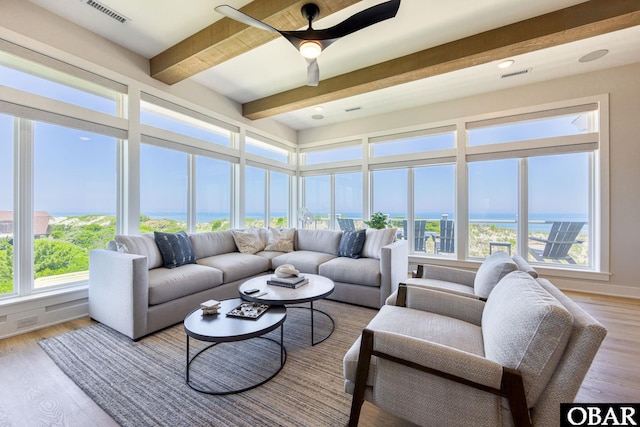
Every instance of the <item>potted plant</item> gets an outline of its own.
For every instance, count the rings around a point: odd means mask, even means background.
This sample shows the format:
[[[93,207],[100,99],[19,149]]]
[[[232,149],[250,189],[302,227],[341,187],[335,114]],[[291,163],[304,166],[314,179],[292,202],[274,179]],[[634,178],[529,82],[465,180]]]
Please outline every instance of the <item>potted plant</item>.
[[[377,212],[372,214],[369,221],[364,221],[365,224],[371,228],[376,229],[383,229],[388,227],[389,225],[388,215],[381,212]]]

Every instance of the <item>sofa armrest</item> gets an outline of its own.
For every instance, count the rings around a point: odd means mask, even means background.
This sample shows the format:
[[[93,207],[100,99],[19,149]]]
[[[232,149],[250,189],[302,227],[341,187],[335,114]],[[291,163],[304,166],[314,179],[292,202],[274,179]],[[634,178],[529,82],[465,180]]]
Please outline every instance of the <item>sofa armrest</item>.
[[[133,339],[140,338],[146,334],[147,324],[148,298],[148,275],[147,258],[143,256],[106,250],[92,250],[90,254],[89,281],[89,313],[90,317],[104,324]]]
[[[434,265],[426,265],[418,265],[418,273],[417,277],[420,278],[438,280],[461,284],[468,286],[473,287],[476,275],[476,272],[456,268]]]
[[[380,259],[381,286],[380,293],[380,306],[384,305],[386,299],[398,288],[399,284],[405,281],[408,276],[408,242],[405,240],[398,240],[381,248]]]

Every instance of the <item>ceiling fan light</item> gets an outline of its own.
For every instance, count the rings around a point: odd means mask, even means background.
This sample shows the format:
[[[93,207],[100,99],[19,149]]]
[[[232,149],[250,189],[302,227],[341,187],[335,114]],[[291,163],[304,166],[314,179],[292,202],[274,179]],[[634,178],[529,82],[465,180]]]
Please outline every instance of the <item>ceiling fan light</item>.
[[[302,56],[309,59],[313,59],[318,57],[322,51],[322,47],[319,42],[313,41],[305,41],[300,44],[299,50]]]

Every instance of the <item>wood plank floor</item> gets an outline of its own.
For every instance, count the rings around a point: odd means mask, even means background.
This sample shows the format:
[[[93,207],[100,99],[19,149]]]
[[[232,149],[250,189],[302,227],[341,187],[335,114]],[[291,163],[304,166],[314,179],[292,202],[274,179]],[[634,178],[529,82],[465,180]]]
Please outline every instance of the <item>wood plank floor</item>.
[[[18,336],[0,340],[0,426],[26,427],[47,425],[66,426],[116,426],[115,422],[77,387],[51,360],[37,344],[39,340],[89,325],[93,322],[88,318],[83,318]],[[605,403],[610,402],[640,402],[640,305],[640,301],[620,298],[576,293],[567,293],[571,298],[607,327],[608,334],[576,398],[577,402]],[[381,426],[398,427],[412,425],[377,409],[374,405],[365,403],[360,425],[376,427]]]

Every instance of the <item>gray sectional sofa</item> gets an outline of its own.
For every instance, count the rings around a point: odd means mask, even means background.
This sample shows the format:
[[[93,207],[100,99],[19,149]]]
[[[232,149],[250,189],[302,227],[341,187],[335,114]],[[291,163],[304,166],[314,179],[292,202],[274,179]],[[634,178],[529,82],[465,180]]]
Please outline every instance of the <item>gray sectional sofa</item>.
[[[132,338],[136,339],[182,321],[188,313],[208,299],[223,299],[239,297],[238,286],[250,278],[271,273],[277,267],[284,264],[292,264],[303,273],[320,274],[333,280],[336,288],[329,298],[349,303],[379,308],[407,276],[408,264],[407,241],[395,241],[395,229],[367,230],[360,257],[339,256],[343,231],[297,229],[279,230],[256,229],[252,230],[236,230],[183,234],[185,240],[188,236],[190,254],[179,253],[171,255],[186,262],[166,267],[169,256],[161,251],[153,233],[136,236],[117,236],[105,250],[95,250],[90,253],[89,313],[92,318]]]

